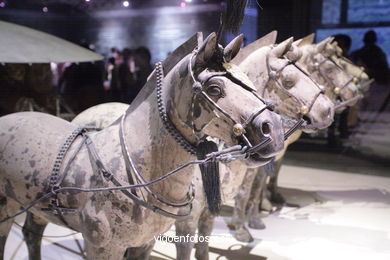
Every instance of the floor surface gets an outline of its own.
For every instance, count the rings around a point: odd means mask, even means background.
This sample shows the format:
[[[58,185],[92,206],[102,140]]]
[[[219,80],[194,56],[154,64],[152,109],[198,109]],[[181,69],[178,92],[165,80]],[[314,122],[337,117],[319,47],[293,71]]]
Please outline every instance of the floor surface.
[[[390,178],[371,174],[368,166],[366,174],[339,171],[300,166],[283,165],[280,180],[283,193],[291,204],[296,204],[302,207],[285,207],[263,219],[267,227],[264,231],[250,229],[255,241],[251,243],[240,243],[234,239],[226,224],[229,217],[218,217],[210,244],[210,259],[259,259],[280,260],[284,259],[299,260],[325,260],[352,259],[389,260],[390,254]],[[43,259],[82,259],[79,246],[82,245],[82,236],[70,230],[53,225],[49,225],[45,232],[46,237],[42,245]],[[7,241],[5,259],[27,259],[27,251],[19,228],[15,224]],[[152,259],[175,259],[175,246],[171,243],[159,241],[154,249]],[[174,236],[174,230],[172,229],[164,235]],[[58,238],[49,236],[59,236],[69,234],[69,236]],[[17,221],[22,223],[22,218]]]

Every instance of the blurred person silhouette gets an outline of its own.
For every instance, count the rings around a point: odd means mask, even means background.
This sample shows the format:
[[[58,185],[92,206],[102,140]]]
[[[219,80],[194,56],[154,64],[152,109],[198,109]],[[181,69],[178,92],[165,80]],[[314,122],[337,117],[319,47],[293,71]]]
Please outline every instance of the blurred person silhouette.
[[[351,37],[345,34],[337,34],[332,37],[334,37],[333,42],[337,42],[337,44],[342,50],[342,55],[345,57],[349,57],[349,53],[351,46],[352,41]]]
[[[76,64],[74,63],[65,69],[64,73],[61,79],[60,78],[61,93],[65,100],[77,114],[90,107],[98,104],[104,102],[104,93],[103,82],[104,70],[99,63],[85,62]]]
[[[64,98],[66,103],[70,106],[75,113],[78,113],[90,107],[98,104],[104,102],[104,94],[105,94],[103,85],[104,79],[104,63],[99,61],[95,62],[89,62],[73,63],[67,67],[59,81],[60,93]],[[88,43],[83,43],[82,46],[86,48],[90,49]]]
[[[148,77],[153,70],[153,69],[150,63],[151,63],[151,54],[148,48],[142,46],[142,47],[137,48],[134,53],[134,58],[136,69],[136,79],[135,84],[133,89],[132,89],[134,97],[135,98],[146,82]]]
[[[118,67],[118,84],[121,98],[121,102],[130,104],[135,97],[133,89],[135,88],[137,78],[134,57],[134,50],[128,49],[130,48],[125,48],[122,53],[123,57],[123,62]]]
[[[118,67],[116,64],[115,59],[114,57],[110,57],[106,65],[106,72],[105,77],[104,88],[106,92],[107,101],[112,102],[120,102],[121,100],[121,93],[119,84],[118,73]]]
[[[119,65],[119,64],[123,63],[123,58],[122,54],[116,47],[112,47],[110,50],[111,53],[109,58],[114,58],[115,64],[115,65]]]
[[[365,33],[363,39],[364,45],[362,48],[355,51],[351,54],[352,59],[357,65],[365,67],[366,71],[370,78],[374,78],[376,82],[380,84],[384,84],[388,83],[388,71],[389,73],[388,63],[386,55],[380,47],[376,44],[377,40],[377,36],[376,31],[370,30]]]

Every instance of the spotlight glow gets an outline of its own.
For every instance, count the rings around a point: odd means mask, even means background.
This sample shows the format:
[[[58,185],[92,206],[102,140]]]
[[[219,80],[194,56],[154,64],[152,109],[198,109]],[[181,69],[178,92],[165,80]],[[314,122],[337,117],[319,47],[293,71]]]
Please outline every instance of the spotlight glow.
[[[122,5],[125,7],[129,7],[130,4],[129,1],[123,1]]]
[[[5,2],[0,2],[0,8],[4,8],[6,6]]]
[[[86,2],[90,2],[92,0],[85,0]]]
[[[187,4],[185,3],[187,2],[182,2],[184,1],[180,2],[180,7],[184,8],[184,6],[185,8]]]
[[[190,3],[193,1],[191,0],[185,0],[185,2]]]
[[[45,6],[45,7],[42,8],[42,11],[46,13],[46,12],[50,11],[47,9],[49,8]]]

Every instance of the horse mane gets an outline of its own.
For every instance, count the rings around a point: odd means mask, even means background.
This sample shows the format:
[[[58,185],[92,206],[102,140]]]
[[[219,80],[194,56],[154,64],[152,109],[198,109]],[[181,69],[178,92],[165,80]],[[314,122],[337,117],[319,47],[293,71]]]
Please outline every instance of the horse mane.
[[[277,35],[277,31],[273,31],[259,39],[253,42],[247,46],[241,49],[240,51],[232,61],[234,64],[238,65],[242,62],[252,53],[258,49],[262,47],[274,44],[276,41]]]
[[[197,32],[188,40],[181,45],[168,56],[163,62],[164,75],[172,70],[180,60],[181,60],[190,53],[197,47],[200,45],[203,40],[203,35],[201,32]],[[155,88],[156,84],[155,69],[149,76],[147,81],[139,93],[133,101],[130,106],[125,113],[129,113],[133,111],[145,100],[152,94]]]

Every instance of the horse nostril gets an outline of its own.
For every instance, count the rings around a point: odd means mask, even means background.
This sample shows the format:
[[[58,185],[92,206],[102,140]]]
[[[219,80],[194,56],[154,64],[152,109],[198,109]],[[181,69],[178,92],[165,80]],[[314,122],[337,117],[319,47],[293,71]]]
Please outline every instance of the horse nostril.
[[[269,123],[268,122],[264,122],[262,125],[261,130],[263,135],[269,135],[271,132],[271,128]]]
[[[307,125],[309,125],[313,122],[312,121],[309,117],[305,115],[305,116],[302,117],[302,119],[306,121]]]

